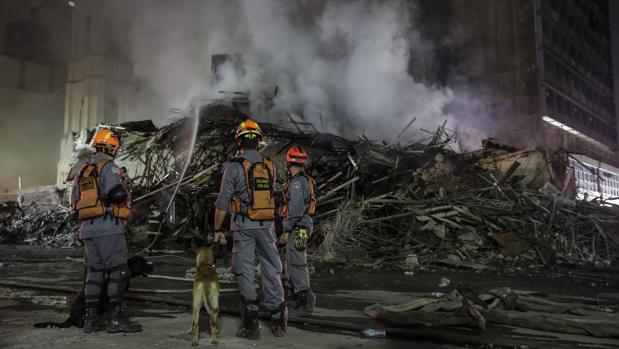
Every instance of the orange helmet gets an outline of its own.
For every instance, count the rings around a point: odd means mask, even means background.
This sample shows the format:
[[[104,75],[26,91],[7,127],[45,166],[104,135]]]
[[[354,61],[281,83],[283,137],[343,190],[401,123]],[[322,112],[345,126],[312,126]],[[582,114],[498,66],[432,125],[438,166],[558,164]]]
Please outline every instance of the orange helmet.
[[[120,141],[117,135],[112,132],[111,130],[107,129],[103,129],[96,134],[93,139],[92,144],[92,148],[102,148],[114,155],[115,155],[117,151],[120,147]]]
[[[297,145],[295,145],[288,150],[286,156],[286,160],[288,164],[297,164],[302,166],[306,165],[308,161],[309,155],[307,151],[301,147]]]
[[[250,119],[244,121],[237,127],[235,137],[237,139],[243,136],[251,138],[258,136],[263,139],[264,138],[264,134],[258,123]]]

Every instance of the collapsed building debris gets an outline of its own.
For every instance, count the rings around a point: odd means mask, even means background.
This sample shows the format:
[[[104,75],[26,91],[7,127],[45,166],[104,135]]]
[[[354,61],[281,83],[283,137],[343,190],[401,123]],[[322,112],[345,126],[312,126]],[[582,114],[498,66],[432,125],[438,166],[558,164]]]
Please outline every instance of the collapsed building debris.
[[[388,305],[374,304],[365,308],[364,313],[373,319],[385,321],[388,326],[412,326],[443,327],[460,326],[484,331],[489,324],[501,324],[546,331],[609,338],[619,338],[619,327],[616,321],[617,309],[600,305],[598,300],[581,298],[577,300],[550,296],[529,291],[517,291],[504,287],[478,293],[469,288],[463,290],[455,289],[450,293],[439,297],[418,296],[403,304]]]
[[[363,137],[355,141],[317,131],[291,118],[290,128],[274,124],[262,123],[268,138],[263,153],[274,160],[279,169],[285,168],[282,155],[290,145],[297,143],[306,147],[311,154],[309,173],[317,180],[318,198],[317,230],[311,241],[316,252],[326,261],[347,261],[363,266],[392,265],[407,269],[434,263],[455,267],[485,269],[500,263],[522,263],[525,267],[558,263],[611,262],[618,250],[619,241],[616,209],[602,204],[573,200],[564,194],[564,179],[553,171],[551,156],[545,150],[533,149],[519,151],[491,148],[469,153],[454,153],[449,147],[455,135],[443,125],[414,141],[405,142],[401,136],[396,143],[376,142]],[[135,210],[128,229],[133,245],[152,248],[165,241],[184,241],[209,232],[214,198],[218,191],[221,166],[236,153],[233,131],[242,117],[235,109],[214,103],[200,111],[198,123],[189,118],[183,118],[159,129],[147,122],[124,124],[123,146],[117,160],[120,164],[127,167]],[[64,244],[60,237],[75,233],[76,226],[67,210],[59,209],[54,212],[32,212],[19,219],[13,214],[1,219],[3,241],[9,241],[9,236],[43,243]],[[189,158],[185,177],[179,174]],[[279,183],[283,182],[284,171],[279,170]],[[173,198],[172,191],[177,185],[179,190]],[[193,131],[198,135],[192,145]]]
[[[33,203],[20,210],[8,210],[0,215],[0,243],[6,244],[15,243],[24,243],[69,248],[78,246],[79,244],[76,233],[77,223],[72,218],[69,210],[61,206],[40,206],[35,203]]]

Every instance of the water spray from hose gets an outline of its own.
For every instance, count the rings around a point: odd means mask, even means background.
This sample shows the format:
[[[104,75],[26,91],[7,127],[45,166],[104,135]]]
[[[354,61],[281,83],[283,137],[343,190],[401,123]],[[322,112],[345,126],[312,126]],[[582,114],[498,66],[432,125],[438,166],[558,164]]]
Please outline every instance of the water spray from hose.
[[[182,154],[186,156],[186,160],[183,165],[179,177],[165,209],[162,213],[163,218],[161,221],[157,233],[149,245],[137,254],[141,254],[150,250],[157,241],[164,223],[167,221],[168,213],[174,202],[175,197],[182,183],[191,162],[197,137],[199,126],[199,108],[193,110],[191,119],[182,109],[174,108],[169,110],[168,114],[170,118],[180,118],[184,123],[184,128],[190,128],[183,130],[182,136],[189,133],[189,139],[188,148],[181,150],[177,150],[175,153],[175,158]],[[177,140],[177,142],[181,142],[181,140]]]

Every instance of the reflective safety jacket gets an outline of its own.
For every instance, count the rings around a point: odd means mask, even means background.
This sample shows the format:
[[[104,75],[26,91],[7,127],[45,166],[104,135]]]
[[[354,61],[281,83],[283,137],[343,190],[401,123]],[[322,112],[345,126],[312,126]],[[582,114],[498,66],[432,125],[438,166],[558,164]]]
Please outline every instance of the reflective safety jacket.
[[[74,206],[80,220],[89,219],[106,215],[124,220],[128,218],[131,212],[131,200],[128,194],[126,202],[116,203],[107,203],[101,192],[101,184],[103,169],[112,160],[104,159],[94,163],[86,163],[78,175],[79,197]],[[122,177],[122,184],[128,192],[127,184],[123,175]]]
[[[235,214],[245,216],[251,220],[256,221],[266,221],[273,220],[275,216],[275,201],[273,193],[274,178],[275,174],[274,165],[270,159],[263,157],[262,161],[253,163],[246,159],[240,158],[235,158],[230,161],[242,164],[248,195],[249,201],[242,205],[240,197],[234,196],[230,202],[230,206],[229,211]],[[242,212],[242,206],[247,206],[247,212]]]
[[[280,211],[280,216],[284,219],[283,223],[285,231],[290,231],[296,226],[311,228],[312,224],[311,216],[315,215],[317,203],[317,197],[314,179],[302,172],[301,172],[284,183],[282,194],[283,194],[283,202]]]

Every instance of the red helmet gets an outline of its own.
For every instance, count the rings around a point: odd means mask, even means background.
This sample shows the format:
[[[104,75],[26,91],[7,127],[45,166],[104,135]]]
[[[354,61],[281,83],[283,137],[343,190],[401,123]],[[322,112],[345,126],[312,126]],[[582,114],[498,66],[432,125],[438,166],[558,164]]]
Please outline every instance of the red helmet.
[[[309,154],[306,150],[301,147],[297,145],[295,145],[288,150],[286,156],[286,160],[288,164],[297,164],[303,166],[307,164],[309,156]]]

